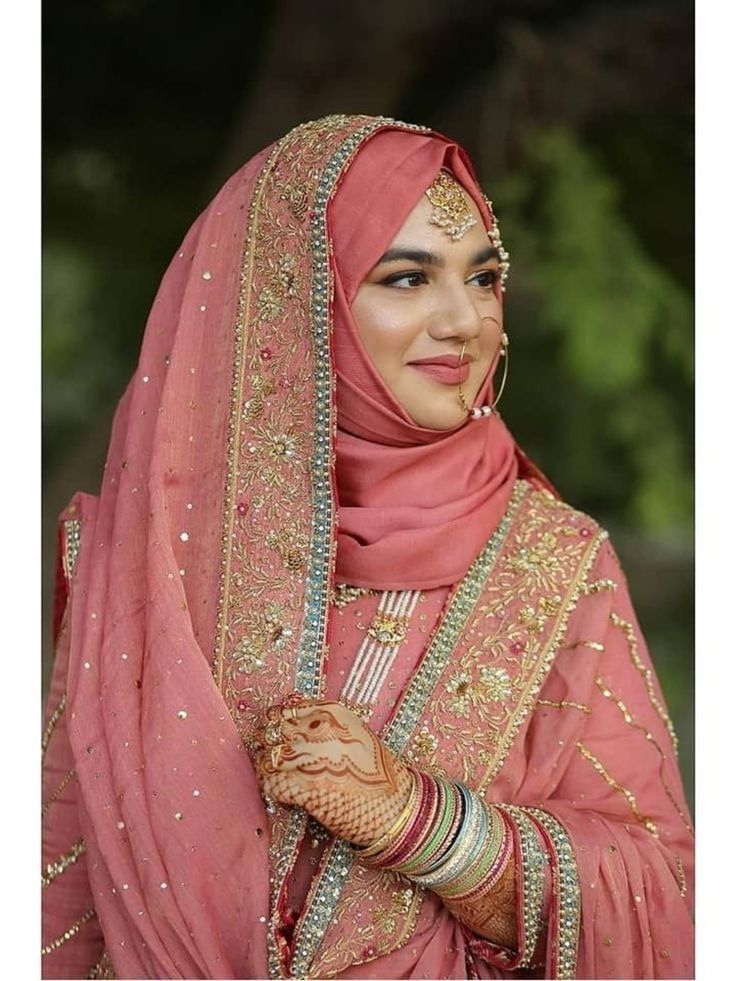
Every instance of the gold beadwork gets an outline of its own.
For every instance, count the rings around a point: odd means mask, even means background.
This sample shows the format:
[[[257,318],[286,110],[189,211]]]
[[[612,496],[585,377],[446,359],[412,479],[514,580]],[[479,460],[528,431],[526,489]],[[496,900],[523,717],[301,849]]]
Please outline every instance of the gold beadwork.
[[[637,722],[623,701],[617,697],[602,677],[596,677],[596,684],[604,697],[611,700],[617,707],[621,713],[625,722],[642,733],[645,739],[650,742],[660,755],[660,777],[663,788],[688,831],[693,834],[693,829],[679,805],[675,796],[665,780],[662,772],[667,757],[652,733],[643,725]]]
[[[633,625],[612,611],[608,617],[612,624],[622,629],[627,640],[632,662],[643,678],[645,682],[650,703],[654,707],[667,729],[671,739],[675,755],[678,755],[678,742],[674,727],[669,716],[657,697],[655,691],[651,668],[647,668],[639,656],[636,635]]]
[[[113,981],[115,977],[114,969],[109,954],[104,950],[99,960],[90,970],[87,976],[87,981]]]
[[[42,739],[41,747],[43,760],[52,735],[64,711],[66,704],[66,693],[63,693],[58,704],[49,718]]]
[[[617,782],[607,770],[598,758],[580,742],[576,742],[576,747],[581,754],[594,768],[606,782],[609,786],[618,791],[624,796],[638,821],[655,837],[659,836],[657,825],[649,818],[642,814],[638,807],[635,796],[632,792]]]
[[[370,588],[354,586],[338,582],[335,586],[331,602],[336,608],[340,609],[364,596],[375,595],[378,591]]]
[[[613,580],[609,578],[603,578],[590,583],[586,583],[583,588],[583,592],[587,595],[594,595],[607,590],[614,591],[618,588],[618,584]]]
[[[76,775],[76,768],[72,767],[62,779],[57,787],[43,806],[42,811],[42,817],[45,817],[52,805],[59,797],[67,786]]]
[[[88,910],[73,923],[69,928],[48,944],[42,947],[42,957],[50,954],[76,935],[84,924],[96,916],[96,910],[93,908]]]
[[[444,170],[440,170],[431,185],[426,189],[425,194],[433,208],[429,223],[440,227],[454,241],[458,241],[477,221],[472,212],[467,196],[459,184]]]
[[[677,869],[678,884],[680,896],[684,897],[687,893],[687,882],[683,863],[678,854],[675,857]]]
[[[47,864],[45,873],[42,874],[42,889],[49,885],[70,866],[75,863],[80,856],[86,851],[86,845],[84,839],[81,838],[74,842],[71,848],[68,852],[61,855],[55,862]]]
[[[540,698],[537,704],[551,707],[564,708],[572,708],[577,709],[586,714],[591,714],[591,709],[586,705],[572,701],[566,700],[561,700],[557,701],[553,700]]]
[[[590,640],[581,640],[571,645],[571,648],[585,647],[596,652],[605,652],[605,647],[601,642]]]

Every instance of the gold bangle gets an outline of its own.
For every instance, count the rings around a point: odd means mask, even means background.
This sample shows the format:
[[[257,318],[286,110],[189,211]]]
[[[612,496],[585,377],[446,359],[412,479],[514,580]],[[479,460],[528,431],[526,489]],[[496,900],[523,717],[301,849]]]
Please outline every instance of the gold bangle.
[[[410,769],[412,780],[412,786],[409,797],[404,807],[396,820],[388,830],[375,841],[364,848],[355,849],[358,858],[363,859],[375,856],[394,840],[409,820],[419,797],[420,782],[413,770]]]

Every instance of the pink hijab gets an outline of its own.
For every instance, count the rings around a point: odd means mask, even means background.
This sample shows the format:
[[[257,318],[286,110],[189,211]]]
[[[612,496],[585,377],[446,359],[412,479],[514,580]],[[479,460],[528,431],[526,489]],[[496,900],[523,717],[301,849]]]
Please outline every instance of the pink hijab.
[[[460,148],[439,138],[386,130],[371,138],[344,178],[330,209],[330,225],[335,253],[336,285],[334,316],[338,423],[336,472],[339,504],[337,579],[356,585],[384,589],[426,589],[458,582],[485,545],[506,510],[519,469],[514,440],[498,414],[478,421],[469,420],[449,431],[428,430],[415,424],[384,384],[362,346],[349,308],[361,283],[441,168],[448,169],[473,198],[489,230],[493,222],[468,162]],[[491,371],[476,400],[477,405],[493,401]]]

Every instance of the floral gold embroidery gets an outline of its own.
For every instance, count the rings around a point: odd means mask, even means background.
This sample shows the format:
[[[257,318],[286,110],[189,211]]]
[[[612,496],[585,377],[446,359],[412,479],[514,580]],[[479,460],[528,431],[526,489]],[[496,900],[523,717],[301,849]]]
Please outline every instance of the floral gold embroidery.
[[[472,703],[478,704],[478,690],[473,683],[469,671],[455,673],[446,684],[444,689],[452,696],[447,702],[448,709],[454,714],[468,717]]]
[[[353,602],[364,596],[371,595],[375,595],[378,591],[364,587],[358,587],[346,584],[340,583],[335,586],[331,602],[337,609],[341,609]]]
[[[271,531],[266,534],[265,541],[267,545],[278,553],[285,567],[291,572],[300,572],[305,568],[307,559],[308,538],[293,525],[276,531]]]
[[[261,610],[254,610],[243,618],[242,625],[246,632],[232,650],[230,657],[231,671],[237,675],[249,675],[265,666],[268,654],[282,650],[293,636],[293,629],[284,623],[285,609],[283,605],[275,602],[270,602]]]
[[[438,739],[425,725],[418,732],[413,738],[409,748],[404,755],[407,761],[426,770],[436,769],[436,753],[438,745]]]
[[[582,586],[606,534],[600,529],[592,531],[590,519],[542,491],[530,491],[520,504],[491,575],[474,608],[462,640],[447,659],[447,667],[433,698],[429,698],[420,724],[438,739],[436,754],[451,777],[462,780],[481,793],[501,767],[516,733],[533,707],[557,650],[561,647],[568,619],[582,593]]]
[[[486,665],[481,668],[479,673],[480,677],[480,682],[488,698],[494,702],[499,702],[504,701],[510,697],[513,691],[513,684],[508,672],[504,667]]]

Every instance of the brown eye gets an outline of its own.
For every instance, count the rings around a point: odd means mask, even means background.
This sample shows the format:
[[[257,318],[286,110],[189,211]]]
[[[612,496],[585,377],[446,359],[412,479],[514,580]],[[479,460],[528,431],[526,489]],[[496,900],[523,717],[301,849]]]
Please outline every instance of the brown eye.
[[[412,271],[394,274],[383,280],[383,285],[397,287],[405,289],[410,289],[418,287],[426,283],[427,279],[423,271]]]
[[[494,287],[499,277],[499,274],[497,270],[483,270],[471,278],[470,283],[474,283],[482,288],[489,289]]]

